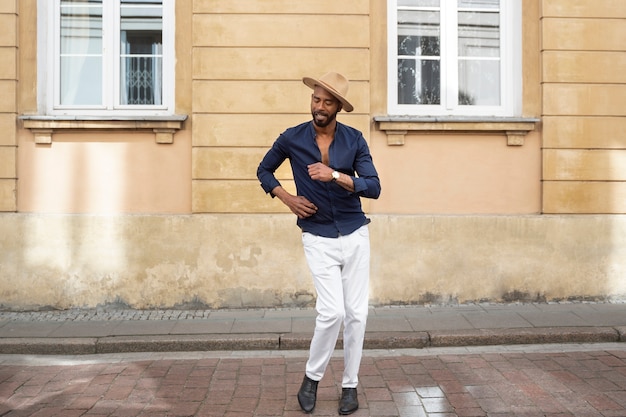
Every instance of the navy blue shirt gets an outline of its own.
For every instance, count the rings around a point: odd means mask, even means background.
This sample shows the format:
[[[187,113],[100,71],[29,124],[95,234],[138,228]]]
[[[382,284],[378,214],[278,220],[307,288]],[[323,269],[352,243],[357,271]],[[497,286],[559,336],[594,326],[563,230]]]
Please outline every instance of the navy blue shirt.
[[[278,137],[259,165],[257,175],[263,189],[268,193],[281,184],[273,174],[285,160],[289,158],[298,195],[305,197],[319,208],[315,214],[305,219],[298,218],[297,224],[303,231],[325,237],[336,237],[349,234],[369,222],[362,209],[360,197],[378,198],[381,191],[380,182],[370,154],[368,146],[361,132],[351,127],[337,122],[334,138],[329,147],[329,166],[335,170],[352,177],[354,182],[354,192],[350,192],[334,182],[324,182],[311,179],[308,173],[308,165],[321,161],[321,153],[315,139],[316,135],[312,120],[288,129]]]

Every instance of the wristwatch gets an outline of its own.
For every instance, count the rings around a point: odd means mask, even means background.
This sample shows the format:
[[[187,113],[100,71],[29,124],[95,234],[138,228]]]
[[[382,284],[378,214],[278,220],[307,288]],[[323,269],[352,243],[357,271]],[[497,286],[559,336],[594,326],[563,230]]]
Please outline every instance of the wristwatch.
[[[333,171],[331,175],[332,175],[332,180],[333,182],[338,180],[340,177],[340,173],[337,171]]]

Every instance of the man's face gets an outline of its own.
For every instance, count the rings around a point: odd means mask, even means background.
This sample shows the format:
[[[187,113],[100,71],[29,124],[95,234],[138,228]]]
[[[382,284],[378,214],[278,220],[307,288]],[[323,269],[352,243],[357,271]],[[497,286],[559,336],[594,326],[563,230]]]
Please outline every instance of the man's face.
[[[342,107],[340,102],[331,94],[322,87],[316,86],[312,95],[311,102],[311,111],[314,123],[319,127],[325,127],[332,123],[336,118],[337,113],[340,111]]]

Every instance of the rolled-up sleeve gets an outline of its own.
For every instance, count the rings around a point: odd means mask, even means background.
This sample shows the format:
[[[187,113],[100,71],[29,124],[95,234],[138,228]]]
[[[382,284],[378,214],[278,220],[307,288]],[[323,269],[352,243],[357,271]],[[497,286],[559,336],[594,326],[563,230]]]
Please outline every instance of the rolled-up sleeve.
[[[378,174],[375,167],[367,144],[362,135],[359,139],[360,142],[358,152],[355,161],[354,169],[358,176],[354,178],[354,192],[362,197],[376,199],[380,196],[381,190],[381,186]]]
[[[274,188],[281,185],[274,175],[275,172],[285,160],[288,155],[284,152],[280,142],[282,137],[279,137],[264,157],[260,163],[257,170],[257,176],[264,191],[274,197],[274,195],[270,193]]]

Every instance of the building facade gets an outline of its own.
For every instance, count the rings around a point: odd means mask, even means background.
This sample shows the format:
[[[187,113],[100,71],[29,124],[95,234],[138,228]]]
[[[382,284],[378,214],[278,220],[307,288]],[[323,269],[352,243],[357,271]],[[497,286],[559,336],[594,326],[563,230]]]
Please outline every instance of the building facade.
[[[372,254],[371,301],[373,305],[490,301],[497,302],[625,298],[626,294],[626,136],[626,2],[619,0],[366,0],[329,1],[251,0],[115,0],[72,2],[61,0],[8,0],[0,3],[0,206],[0,307],[9,309],[93,307],[117,302],[135,308],[167,308],[192,305],[223,308],[311,306],[315,298],[293,214],[263,192],[254,174],[261,158],[282,130],[309,119],[310,91],[300,79],[338,70],[351,80],[349,97],[356,110],[337,119],[364,132],[381,178],[381,199],[363,202],[371,222]],[[285,187],[294,189],[287,165],[276,173]]]

